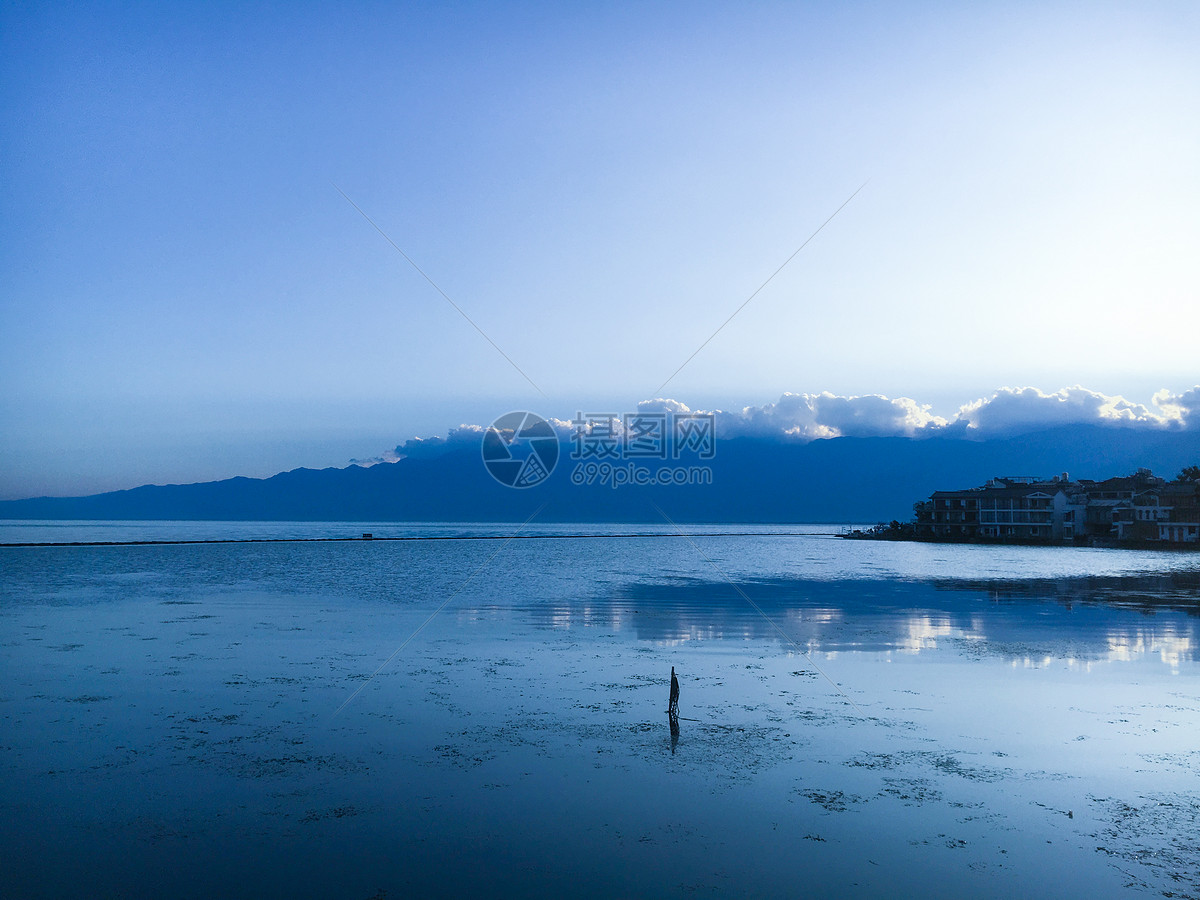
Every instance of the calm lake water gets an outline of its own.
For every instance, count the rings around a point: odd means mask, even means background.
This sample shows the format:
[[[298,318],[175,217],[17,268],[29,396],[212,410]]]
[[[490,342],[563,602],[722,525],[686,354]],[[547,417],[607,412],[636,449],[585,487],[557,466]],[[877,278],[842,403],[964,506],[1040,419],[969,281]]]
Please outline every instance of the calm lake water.
[[[16,897],[375,897],[454,896],[1200,897],[1200,668],[1197,664],[1200,554],[1064,548],[1003,548],[840,541],[831,527],[691,526],[720,536],[673,537],[671,528],[531,526],[532,539],[492,539],[0,548],[0,894]],[[345,523],[12,523],[0,525],[0,542],[355,537],[505,537],[509,526]],[[671,667],[681,682],[679,730],[673,736],[665,713]]]

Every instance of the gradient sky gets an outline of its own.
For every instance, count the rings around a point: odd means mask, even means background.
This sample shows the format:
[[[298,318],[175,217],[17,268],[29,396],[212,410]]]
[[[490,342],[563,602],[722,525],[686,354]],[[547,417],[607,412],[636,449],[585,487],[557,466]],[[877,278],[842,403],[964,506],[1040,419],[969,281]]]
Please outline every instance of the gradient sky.
[[[661,393],[699,409],[769,403],[785,391],[912,396],[944,416],[1005,384],[1054,390],[1073,383],[1145,403],[1159,387],[1182,392],[1200,379],[1200,6],[1194,3],[864,4],[570,4],[543,3],[311,4],[5,4],[0,23],[0,497],[60,494],[331,465],[517,408],[567,417],[578,408],[628,409],[655,390],[856,188],[867,186]],[[542,390],[536,392],[342,197],[339,188],[366,212]]]

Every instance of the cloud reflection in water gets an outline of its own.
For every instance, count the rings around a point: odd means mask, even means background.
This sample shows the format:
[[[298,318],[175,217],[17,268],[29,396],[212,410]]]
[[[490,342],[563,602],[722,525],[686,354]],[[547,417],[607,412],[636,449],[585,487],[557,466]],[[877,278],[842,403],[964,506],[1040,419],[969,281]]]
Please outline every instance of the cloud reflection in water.
[[[750,579],[738,585],[807,652],[828,656],[847,652],[916,654],[946,650],[1004,658],[1019,666],[1042,666],[1056,659],[1077,666],[1155,659],[1173,668],[1195,659],[1197,616],[1200,611],[1200,572],[1166,574],[995,581],[870,579],[821,581],[795,578]],[[617,633],[632,629],[638,639],[666,647],[692,641],[780,640],[778,634],[729,584],[712,580],[679,578],[663,582],[630,583],[586,599],[565,598],[531,603],[527,612],[539,626],[554,628],[603,628]]]

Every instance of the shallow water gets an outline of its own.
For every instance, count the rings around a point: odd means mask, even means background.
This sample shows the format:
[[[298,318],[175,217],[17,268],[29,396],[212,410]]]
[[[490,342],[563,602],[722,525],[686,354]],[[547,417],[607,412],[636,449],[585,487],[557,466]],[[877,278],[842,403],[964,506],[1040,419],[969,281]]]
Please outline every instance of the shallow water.
[[[808,535],[566,539],[550,527],[531,529],[545,540],[1,548],[0,868],[11,896],[204,896],[654,896],[1200,896],[1198,630],[1200,555],[1181,553],[863,543]],[[193,536],[314,537],[396,528],[417,537],[424,526],[247,524],[236,534],[189,522]],[[665,713],[670,667],[680,674],[682,722],[673,738]],[[178,539],[183,527],[121,524],[147,539]],[[438,536],[504,534],[502,525],[427,529]]]

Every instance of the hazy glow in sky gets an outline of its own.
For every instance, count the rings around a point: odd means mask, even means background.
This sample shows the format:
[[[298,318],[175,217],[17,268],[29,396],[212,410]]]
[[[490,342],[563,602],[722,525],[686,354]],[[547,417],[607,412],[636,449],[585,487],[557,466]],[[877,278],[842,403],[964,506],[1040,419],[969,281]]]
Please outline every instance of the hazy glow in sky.
[[[645,399],[862,183],[870,183],[662,392],[700,409],[773,403],[784,392],[914,396],[944,417],[1001,386],[1086,387],[1146,404],[1160,387],[1182,392],[1198,381],[1200,313],[1200,8],[1193,4],[855,4],[605,4],[591,10],[556,4],[88,4],[5,4],[0,15],[0,451],[5,460],[0,496],[65,493],[345,463],[406,439],[524,407],[564,416],[581,407],[628,408]],[[540,395],[342,199],[350,195],[543,390]]]

